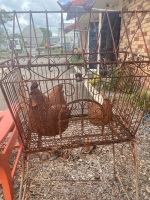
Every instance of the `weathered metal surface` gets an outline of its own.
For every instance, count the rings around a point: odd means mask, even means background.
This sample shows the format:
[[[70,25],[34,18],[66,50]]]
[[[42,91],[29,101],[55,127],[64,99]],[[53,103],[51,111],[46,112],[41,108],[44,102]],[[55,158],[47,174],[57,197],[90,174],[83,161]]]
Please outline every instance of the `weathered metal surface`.
[[[136,12],[117,12],[115,22],[111,19],[111,14],[116,12],[98,11],[91,11],[91,13],[84,12],[88,20],[88,27],[83,27],[81,13],[76,12],[75,25],[72,30],[74,34],[71,51],[67,51],[67,46],[64,23],[66,14],[62,11],[58,12],[30,12],[23,13],[28,16],[30,28],[30,45],[26,48],[25,41],[19,21],[18,16],[21,12],[12,12],[14,17],[12,30],[14,39],[16,30],[19,29],[22,42],[24,46],[24,53],[16,52],[13,47],[10,60],[1,64],[2,73],[1,84],[1,88],[8,106],[12,114],[24,146],[24,153],[32,153],[53,150],[59,150],[80,147],[86,147],[94,145],[104,145],[127,142],[133,143],[131,150],[135,158],[134,163],[137,171],[135,144],[135,136],[144,114],[149,104],[150,78],[150,63],[149,50],[142,29],[142,19],[138,17],[149,15],[148,11]],[[46,38],[49,46],[41,52],[38,42],[33,52],[32,43],[32,28],[36,26],[36,21],[33,16],[39,14],[45,17],[45,28],[47,32]],[[60,24],[60,40],[61,45],[58,53],[55,53],[51,47],[49,35],[49,26],[51,14],[59,16]],[[137,31],[140,32],[143,43],[144,52],[138,53],[133,51],[133,41],[135,41]],[[133,35],[129,34],[127,21],[131,23],[132,19],[137,20],[138,26]],[[94,46],[87,45],[89,38],[90,23],[93,23],[94,41]],[[116,39],[115,30],[115,23],[119,19],[121,16],[121,33],[117,26],[117,31],[120,32],[120,38]],[[51,105],[50,93],[56,101],[63,95],[64,101],[59,103],[59,111],[57,108],[57,103]],[[75,33],[78,33],[80,46],[73,48],[76,43]],[[97,104],[91,116],[89,113],[89,106]],[[101,26],[97,27],[97,20],[100,13],[102,16]],[[63,88],[57,96],[54,91],[61,84]],[[101,38],[106,34],[107,30],[107,37],[105,43],[101,46],[102,42]],[[111,107],[103,106],[104,100],[109,100]],[[3,25],[9,41],[10,37],[4,23]],[[33,133],[33,122],[38,125]],[[68,112],[67,118],[63,118],[66,109]],[[111,119],[104,123],[104,117]],[[53,122],[54,126],[51,128],[49,124]],[[107,29],[104,25],[104,21],[107,22]],[[52,120],[51,111],[55,117]],[[125,39],[126,46],[122,46]],[[47,129],[52,130],[47,134]],[[54,133],[52,129],[58,129]],[[65,128],[61,127],[66,123]],[[98,124],[98,119],[102,122]],[[34,37],[37,37],[35,32]]]
[[[30,30],[30,45],[27,49],[24,36],[22,33],[22,28],[19,22],[19,16],[20,12],[13,12],[13,28],[12,26],[13,38],[17,28],[20,34],[25,51],[23,53],[17,52],[12,48],[11,59],[6,62],[1,63],[1,80],[2,91],[5,97],[7,103],[13,115],[25,147],[28,152],[45,150],[53,148],[67,148],[87,145],[116,142],[133,139],[143,116],[147,101],[144,105],[141,110],[139,105],[141,101],[143,91],[149,91],[149,57],[141,54],[137,54],[132,51],[132,43],[137,32],[141,31],[147,54],[149,55],[148,48],[142,30],[142,20],[139,18],[139,12],[123,12],[119,15],[114,12],[113,23],[117,21],[121,16],[121,29],[122,33],[117,43],[115,36],[115,24],[112,24],[112,12],[99,12],[91,11],[91,13],[83,13],[87,15],[89,20],[88,27],[90,31],[90,22],[95,32],[94,39],[96,46],[88,50],[87,44],[89,31],[82,32],[84,28],[82,23],[82,19],[78,12],[76,13],[75,24],[72,31],[79,34],[78,44],[79,42],[81,47],[77,47],[77,52],[66,50],[66,39],[64,21],[64,12],[26,12],[25,14],[29,16],[30,29],[36,28],[36,20],[34,20],[34,15],[39,14],[45,17],[45,28],[47,32],[48,49],[45,49],[42,53],[39,51],[38,42],[35,50],[36,56],[32,52],[32,37],[34,31]],[[64,96],[66,103],[66,107],[71,113],[69,121],[69,125],[65,132],[59,134],[55,138],[46,136],[38,137],[39,133],[32,133],[32,128],[29,127],[30,121],[29,105],[32,98],[30,86],[36,81],[38,84],[38,89],[47,97],[49,93],[56,85],[63,84]],[[107,124],[99,126],[89,123],[93,121],[89,118],[88,111],[88,104],[96,101],[98,105],[103,104],[103,99],[109,99],[112,105],[112,120]],[[57,54],[51,50],[50,39],[48,30],[51,14],[56,15],[60,14],[59,19],[61,23],[61,44],[64,44],[62,51]],[[126,18],[131,22],[133,18],[137,20],[139,26],[132,37],[131,42],[128,33],[128,26],[125,21]],[[107,26],[109,36],[105,48],[101,48],[102,39],[104,29],[104,20]],[[97,29],[96,21],[98,14],[102,14],[102,21]],[[121,45],[124,38],[128,42],[124,51]],[[3,24],[8,40],[11,40],[5,24]],[[101,116],[103,119],[103,114],[109,112],[107,109],[101,110]],[[95,66],[97,73],[93,72],[90,66]],[[140,13],[143,16],[148,15],[147,11]],[[15,111],[17,105],[20,109],[18,114]],[[77,43],[74,35],[72,44]],[[79,59],[72,60],[75,56]],[[38,40],[36,32],[34,36]],[[80,73],[80,79],[77,77]],[[40,122],[42,127],[42,118]],[[58,127],[60,122],[58,118]],[[39,147],[39,140],[41,140]]]

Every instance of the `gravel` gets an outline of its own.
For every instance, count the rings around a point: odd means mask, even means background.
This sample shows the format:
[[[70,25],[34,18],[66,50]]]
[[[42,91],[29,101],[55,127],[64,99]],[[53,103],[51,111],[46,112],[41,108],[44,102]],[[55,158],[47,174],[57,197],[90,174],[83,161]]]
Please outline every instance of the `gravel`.
[[[123,200],[127,199],[119,182],[113,174],[113,161],[112,146],[97,146],[96,148],[84,149],[84,150],[80,148],[61,152],[60,156],[55,156],[48,152],[30,155],[29,162],[29,173],[25,177],[23,188],[24,190],[26,188],[24,199],[35,200],[44,200],[48,199],[65,200],[102,200]],[[139,166],[139,200],[150,200],[150,166],[149,155],[150,149],[149,145],[150,141],[148,129],[147,129],[146,125],[140,127],[137,134],[138,168]],[[123,145],[115,145],[117,171],[118,171],[124,183],[126,189],[131,200],[135,200],[135,183],[133,163],[133,158],[128,144]],[[21,160],[20,160],[14,181],[14,185],[15,195],[14,200],[18,200],[19,192],[21,173]],[[4,200],[3,195],[2,188],[0,188],[0,200]]]

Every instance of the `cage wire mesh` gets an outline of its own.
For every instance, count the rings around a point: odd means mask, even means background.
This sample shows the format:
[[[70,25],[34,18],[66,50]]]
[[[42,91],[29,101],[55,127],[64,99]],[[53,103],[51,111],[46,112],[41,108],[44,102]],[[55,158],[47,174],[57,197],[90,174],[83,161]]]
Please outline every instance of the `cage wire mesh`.
[[[28,21],[28,26],[22,29],[19,19],[20,12],[14,12],[10,14],[13,16],[12,27],[12,36],[8,35],[7,26],[3,23],[4,28],[9,41],[11,41],[11,57],[9,67],[10,72],[2,79],[1,84],[3,93],[10,108],[26,149],[31,150],[40,150],[59,146],[63,147],[72,146],[78,146],[90,143],[102,143],[117,142],[134,138],[148,101],[149,81],[149,53],[143,33],[142,28],[142,23],[148,12],[103,12],[97,11],[74,13],[73,25],[66,26],[66,14],[68,17],[70,13],[56,12],[50,12],[28,12],[24,13]],[[51,47],[50,27],[54,17],[58,19],[60,43]],[[140,54],[136,55],[133,51],[133,44],[136,40],[137,34],[143,36],[143,41],[145,45],[145,55]],[[129,23],[128,22],[135,18],[139,24],[133,35],[129,35],[127,31]],[[15,43],[15,33],[19,32],[23,48],[23,52],[17,51]],[[44,22],[45,34],[41,40],[42,31],[38,27],[37,20],[40,15]],[[70,49],[67,45],[68,36],[67,35],[69,30],[71,32]],[[53,121],[51,115],[53,115],[56,122],[56,128],[51,128]],[[42,42],[46,42],[47,46],[42,46]],[[4,22],[2,16],[0,21]],[[41,116],[37,115],[40,111]]]
[[[10,46],[11,56],[10,60],[1,64],[1,69],[8,68],[2,73],[1,84],[1,88],[16,125],[24,146],[25,153],[32,153],[51,150],[55,150],[96,145],[105,145],[126,142],[131,142],[135,140],[135,136],[143,116],[149,105],[150,77],[149,62],[150,54],[143,28],[145,21],[150,15],[148,11],[132,11],[128,12],[100,11],[91,10],[91,12],[79,11],[66,13],[62,11],[56,12],[51,11],[39,12],[16,12],[10,13],[13,17],[11,35],[8,33],[7,26],[3,21],[2,15],[1,20]],[[51,45],[52,40],[50,28],[54,23],[54,18],[57,18],[59,30],[59,41],[56,45]],[[28,26],[24,29],[19,20],[22,14],[26,15],[26,19],[28,19]],[[16,33],[19,34],[21,45],[21,51],[18,50],[15,44]],[[142,48],[134,49],[137,42],[137,37],[141,37]],[[45,31],[43,36],[38,23],[39,15],[43,22],[42,26]],[[133,31],[129,32],[129,28],[132,21],[137,25]],[[72,19],[69,25],[66,21],[66,17]]]

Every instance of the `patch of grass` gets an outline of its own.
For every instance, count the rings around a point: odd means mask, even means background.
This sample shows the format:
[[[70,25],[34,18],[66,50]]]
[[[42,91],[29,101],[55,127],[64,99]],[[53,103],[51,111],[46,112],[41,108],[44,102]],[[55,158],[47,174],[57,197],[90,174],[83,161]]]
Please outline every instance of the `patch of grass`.
[[[7,59],[10,57],[11,53],[12,52],[6,51],[0,51],[0,58]]]
[[[60,54],[61,52],[61,48],[56,48],[58,47],[54,48],[50,51],[55,54]]]
[[[7,51],[0,51],[0,54],[3,55],[8,55],[12,53],[8,51]]]
[[[140,90],[136,93],[132,93],[131,95],[127,95],[126,97],[126,101],[129,101],[133,107],[134,106],[137,105],[137,107],[141,109],[142,111],[146,106],[147,108],[147,110],[150,111],[150,104],[148,92],[144,90],[141,92]]]

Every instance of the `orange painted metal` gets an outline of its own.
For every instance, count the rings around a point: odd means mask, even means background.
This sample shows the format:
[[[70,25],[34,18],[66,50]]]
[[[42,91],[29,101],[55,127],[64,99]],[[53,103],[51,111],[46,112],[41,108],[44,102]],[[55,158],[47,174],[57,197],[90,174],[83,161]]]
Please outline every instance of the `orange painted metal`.
[[[14,176],[17,166],[22,150],[22,144],[20,139],[18,135],[18,131],[17,131],[9,110],[6,110],[0,113],[0,184],[2,184],[4,195],[5,200],[13,200],[14,195],[13,184],[13,180]],[[14,162],[12,170],[9,164],[9,160],[11,156],[14,149],[18,150]]]

